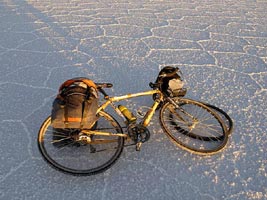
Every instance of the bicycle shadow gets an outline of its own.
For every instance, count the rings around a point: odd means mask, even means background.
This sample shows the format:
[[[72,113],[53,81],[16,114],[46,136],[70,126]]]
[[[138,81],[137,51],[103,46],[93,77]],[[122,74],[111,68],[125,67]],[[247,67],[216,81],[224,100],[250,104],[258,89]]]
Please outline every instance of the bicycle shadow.
[[[55,88],[65,79],[78,75],[83,75],[98,81],[107,81],[114,82],[115,89],[120,93],[126,92],[125,88],[131,90],[138,89],[148,85],[145,81],[151,77],[151,71],[157,74],[157,68],[151,68],[145,73],[144,71],[146,67],[156,65],[143,57],[148,49],[142,42],[137,39],[131,38],[121,38],[105,35],[105,25],[109,25],[108,23],[103,25],[97,22],[90,16],[83,15],[76,17],[76,13],[65,13],[61,11],[66,18],[60,16],[60,10],[58,15],[54,15],[47,10],[41,11],[32,4],[25,1],[21,1],[14,3],[18,7],[13,13],[25,19],[19,21],[30,21],[30,23],[18,23],[11,27],[10,31],[23,30],[29,39],[25,44],[19,46],[16,50],[29,51],[36,54],[36,59],[30,58],[39,63],[39,66],[43,66],[49,69],[50,77],[46,82],[47,86]],[[32,65],[33,63],[24,62],[23,58],[31,56],[27,54],[22,56],[22,64],[27,65]],[[72,72],[70,68],[78,68],[81,72]],[[25,15],[20,13],[28,13]],[[69,16],[71,19],[67,21]]]
[[[58,15],[53,13],[53,11],[46,8],[45,4],[36,4],[25,1],[18,1],[2,7],[11,13],[4,18],[9,24],[4,33],[8,40],[3,41],[3,46],[6,51],[2,52],[2,58],[4,65],[1,69],[1,77],[2,81],[11,81],[14,83],[48,88],[56,91],[60,84],[67,79],[78,76],[85,76],[97,82],[112,82],[114,85],[113,91],[117,94],[132,93],[144,90],[149,89],[148,84],[151,80],[151,74],[155,74],[154,78],[157,73],[157,67],[146,69],[147,66],[153,66],[156,64],[143,57],[146,52],[142,51],[145,45],[136,38],[121,38],[105,35],[105,27],[86,15],[81,17],[77,21],[65,19],[68,15],[76,19],[74,13],[58,10]],[[150,103],[150,99],[144,102],[145,103]],[[63,13],[61,17],[60,13]]]
[[[30,142],[29,149],[25,146],[21,146],[20,152],[26,152],[20,158],[28,157],[28,152],[34,157],[39,157],[38,153],[35,148],[33,139],[36,135],[43,120],[50,114],[51,104],[60,84],[67,79],[79,76],[85,76],[97,82],[112,82],[115,86],[110,92],[115,94],[132,93],[144,90],[149,89],[148,84],[152,77],[156,77],[158,67],[154,68],[144,69],[148,66],[154,66],[154,63],[141,56],[145,55],[145,52],[138,52],[144,45],[136,38],[120,38],[105,35],[104,26],[92,20],[86,21],[86,16],[78,21],[69,21],[55,14],[43,3],[32,3],[25,1],[8,1],[1,3],[0,10],[0,25],[2,29],[0,33],[0,54],[1,66],[0,70],[1,84],[0,92],[2,105],[0,118],[4,123],[15,122],[13,132],[8,139],[10,143],[15,140],[14,136],[21,137],[26,134]],[[147,105],[151,103],[151,97],[141,102]],[[20,136],[16,134],[17,129],[22,129]],[[8,167],[3,170],[3,173],[7,172]],[[126,46],[123,50],[119,50],[122,46]],[[65,15],[72,15],[67,11]],[[66,12],[58,10],[57,12]],[[155,76],[151,76],[154,72]]]

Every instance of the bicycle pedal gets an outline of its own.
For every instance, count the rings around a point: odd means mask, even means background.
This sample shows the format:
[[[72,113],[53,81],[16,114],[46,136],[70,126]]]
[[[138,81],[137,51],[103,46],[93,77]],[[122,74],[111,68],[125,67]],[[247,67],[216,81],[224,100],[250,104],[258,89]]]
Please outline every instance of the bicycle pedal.
[[[138,142],[136,145],[136,151],[140,151],[141,149],[142,142]]]

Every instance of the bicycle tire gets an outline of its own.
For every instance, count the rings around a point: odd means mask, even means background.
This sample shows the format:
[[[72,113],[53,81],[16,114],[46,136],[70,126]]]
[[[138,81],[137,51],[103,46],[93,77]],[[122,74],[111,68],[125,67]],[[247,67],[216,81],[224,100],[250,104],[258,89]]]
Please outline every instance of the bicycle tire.
[[[175,144],[183,149],[191,152],[196,154],[205,155],[209,155],[214,154],[222,150],[226,145],[228,140],[228,136],[226,128],[224,123],[217,113],[207,106],[199,102],[189,99],[176,97],[171,99],[180,106],[177,108],[169,102],[166,102],[162,107],[160,111],[160,123],[163,129],[166,134]]]
[[[112,142],[105,144],[95,144],[97,145],[82,144],[76,141],[74,135],[82,130],[75,129],[64,129],[65,131],[59,133],[54,130],[51,125],[51,117],[48,117],[43,123],[39,131],[38,138],[38,146],[39,150],[45,161],[46,161],[53,167],[60,171],[74,175],[92,175],[97,174],[103,172],[111,167],[117,160],[120,156],[123,150],[124,144],[124,138],[117,136],[96,136],[92,137],[92,140],[95,140],[96,138],[109,139],[113,138],[114,142]],[[101,130],[103,131],[108,130],[108,132],[117,133],[122,133],[122,129],[118,122],[109,114],[103,111],[99,112],[99,118],[97,122],[97,127],[93,130]],[[57,137],[61,137],[60,141]]]
[[[216,106],[203,102],[200,103],[202,103],[218,113],[221,117],[222,119],[225,123],[227,131],[227,134],[230,135],[232,133],[234,125],[234,123],[230,116],[223,110]]]

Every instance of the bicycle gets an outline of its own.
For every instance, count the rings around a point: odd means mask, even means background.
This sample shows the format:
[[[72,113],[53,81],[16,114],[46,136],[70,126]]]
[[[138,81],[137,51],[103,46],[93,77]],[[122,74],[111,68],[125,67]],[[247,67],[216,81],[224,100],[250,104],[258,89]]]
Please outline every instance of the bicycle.
[[[184,88],[180,91],[183,95],[173,97],[162,90],[159,82],[149,84],[152,89],[147,91],[119,96],[110,97],[104,89],[113,87],[112,83],[96,83],[98,90],[103,96],[104,101],[98,108],[97,113],[97,120],[90,129],[52,129],[50,116],[44,121],[39,131],[38,138],[38,146],[41,153],[46,161],[58,170],[75,175],[93,175],[104,171],[111,167],[117,160],[126,146],[135,145],[137,151],[140,151],[142,144],[148,141],[150,137],[150,133],[147,127],[156,110],[160,108],[159,120],[162,128],[166,135],[177,145],[183,149],[196,154],[205,155],[212,155],[222,150],[226,146],[231,127],[227,127],[218,112],[217,107],[206,104],[190,99],[184,98]],[[139,123],[129,110],[121,108],[114,103],[131,98],[141,97],[142,96],[152,96],[154,101],[152,105],[144,116]],[[105,111],[107,107],[111,107],[119,117],[125,121],[125,127],[122,127],[114,117]],[[169,74],[165,74],[161,77],[167,77],[172,75],[180,69],[176,68],[175,72]],[[131,144],[126,145],[126,141]]]

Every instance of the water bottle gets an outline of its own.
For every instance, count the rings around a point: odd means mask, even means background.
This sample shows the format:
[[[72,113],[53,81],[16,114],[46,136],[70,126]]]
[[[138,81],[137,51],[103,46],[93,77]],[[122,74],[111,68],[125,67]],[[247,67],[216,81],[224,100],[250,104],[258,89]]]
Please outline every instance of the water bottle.
[[[133,123],[136,122],[137,118],[127,109],[128,108],[122,105],[119,105],[118,108],[127,120],[129,123]]]

